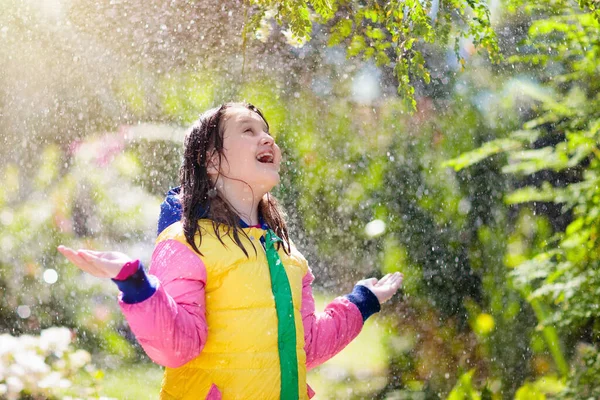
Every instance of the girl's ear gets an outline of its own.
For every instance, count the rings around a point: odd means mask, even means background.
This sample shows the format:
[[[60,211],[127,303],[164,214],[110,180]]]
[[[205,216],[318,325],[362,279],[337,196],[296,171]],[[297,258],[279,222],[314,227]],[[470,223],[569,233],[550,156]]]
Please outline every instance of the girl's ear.
[[[220,156],[218,152],[214,148],[213,150],[207,153],[207,172],[209,176],[214,176],[218,175],[219,171],[220,161]]]

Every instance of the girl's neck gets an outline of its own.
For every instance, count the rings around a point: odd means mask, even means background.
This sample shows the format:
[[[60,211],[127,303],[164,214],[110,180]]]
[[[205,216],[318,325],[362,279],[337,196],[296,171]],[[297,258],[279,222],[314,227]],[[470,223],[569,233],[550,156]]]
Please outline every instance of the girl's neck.
[[[219,187],[220,194],[232,207],[244,222],[250,226],[257,225],[259,224],[259,218],[258,207],[263,194],[253,194],[252,190],[247,185],[229,184],[229,183]]]

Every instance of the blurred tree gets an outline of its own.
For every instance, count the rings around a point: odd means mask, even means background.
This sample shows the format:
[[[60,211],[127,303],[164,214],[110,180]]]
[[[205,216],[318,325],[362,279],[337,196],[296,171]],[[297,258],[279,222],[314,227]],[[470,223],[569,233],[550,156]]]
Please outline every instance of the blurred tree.
[[[452,39],[458,60],[464,63],[459,44],[462,37],[472,40],[475,46],[488,52],[492,59],[497,60],[499,55],[495,34],[490,24],[490,14],[486,2],[477,0],[385,2],[327,1],[238,1],[218,2],[204,1],[160,2],[132,2],[96,1],[92,3],[79,0],[72,9],[72,20],[84,31],[105,39],[118,54],[127,55],[134,63],[154,72],[168,71],[177,66],[196,66],[211,67],[234,81],[240,81],[236,75],[244,75],[246,64],[253,71],[252,65],[267,67],[278,75],[277,58],[284,56],[285,64],[298,63],[285,49],[287,43],[300,48],[315,35],[312,24],[325,26],[329,33],[328,46],[346,43],[349,57],[359,56],[364,60],[373,59],[377,65],[391,67],[397,79],[398,92],[415,110],[416,106],[413,84],[420,79],[429,84],[430,74],[420,48],[422,43],[440,42],[444,46]],[[281,27],[282,33],[271,38],[273,19]],[[250,40],[253,35],[266,43],[267,47],[260,46]],[[257,55],[270,61],[266,63],[255,62]]]
[[[0,18],[0,162],[3,190],[0,194],[0,293],[0,328],[27,333],[58,323],[78,328],[88,344],[122,355],[132,351],[114,331],[127,332],[111,300],[101,294],[113,289],[91,283],[56,257],[55,246],[60,242],[123,249],[142,257],[150,254],[160,195],[177,183],[181,135],[170,132],[190,124],[201,111],[228,99],[247,99],[263,109],[287,156],[283,181],[277,192],[289,212],[295,240],[307,253],[321,289],[341,292],[366,275],[402,270],[406,277],[403,302],[392,303],[381,318],[390,320],[388,385],[377,396],[411,395],[437,398],[463,390],[451,390],[456,380],[467,391],[483,386],[497,398],[511,398],[525,380],[561,370],[561,353],[569,357],[582,334],[592,346],[576,352],[569,392],[595,393],[597,325],[594,301],[595,179],[597,100],[597,23],[567,1],[515,3],[496,28],[503,49],[517,48],[516,57],[494,66],[474,50],[497,51],[487,9],[482,2],[294,2],[125,2],[80,0],[36,3],[5,0]],[[556,332],[546,318],[556,308],[556,319],[575,329],[572,339],[563,335],[565,351],[555,344]],[[439,162],[480,146],[480,150],[455,160],[459,173],[451,174]],[[517,268],[512,277],[508,268],[546,252],[550,261]],[[506,193],[530,184],[542,189],[517,191],[509,200],[526,206],[502,204]],[[551,242],[552,235],[567,226],[568,242]],[[59,275],[55,284],[44,281],[44,273],[51,268]],[[507,155],[510,169],[523,173],[508,175],[501,172]],[[396,93],[399,85],[401,94],[418,102],[406,104]],[[520,393],[532,393],[540,385],[530,383]],[[472,56],[463,74],[460,59]],[[447,44],[458,38],[458,48],[447,50]],[[563,253],[549,253],[548,242]],[[543,321],[538,332],[534,313]]]
[[[600,291],[600,283],[597,272],[600,260],[598,249],[598,199],[600,195],[598,183],[600,119],[597,94],[599,90],[600,17],[592,2],[580,2],[586,12],[582,12],[569,2],[532,2],[522,3],[515,1],[513,6],[534,14],[528,36],[523,44],[526,51],[510,57],[509,62],[539,66],[538,75],[543,87],[526,93],[534,100],[534,114],[507,140],[493,141],[448,163],[459,170],[495,153],[506,152],[510,161],[502,171],[524,178],[505,199],[510,204],[531,205],[535,213],[546,215],[552,224],[554,235],[546,234],[542,243],[528,251],[526,246],[513,247],[509,255],[510,266],[515,266],[511,279],[535,311],[558,372],[564,377],[569,373],[564,398],[588,397],[598,393],[596,359],[600,335],[597,295]],[[565,360],[579,340],[589,344],[585,352],[585,364],[574,359],[569,368]],[[561,327],[562,341],[558,342],[554,327]],[[568,350],[561,349],[561,342]]]

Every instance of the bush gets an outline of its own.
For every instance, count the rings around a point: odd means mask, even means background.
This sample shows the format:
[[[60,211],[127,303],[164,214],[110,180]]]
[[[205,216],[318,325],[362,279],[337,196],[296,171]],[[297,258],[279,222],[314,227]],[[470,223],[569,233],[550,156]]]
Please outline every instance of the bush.
[[[9,400],[24,399],[44,399],[73,398],[66,394],[82,398],[98,398],[97,384],[90,387],[80,386],[76,383],[82,375],[88,375],[93,383],[103,374],[91,362],[91,354],[82,349],[76,349],[72,344],[74,336],[70,329],[63,327],[52,327],[41,331],[40,336],[22,335],[17,337],[6,334],[0,335],[0,398]]]

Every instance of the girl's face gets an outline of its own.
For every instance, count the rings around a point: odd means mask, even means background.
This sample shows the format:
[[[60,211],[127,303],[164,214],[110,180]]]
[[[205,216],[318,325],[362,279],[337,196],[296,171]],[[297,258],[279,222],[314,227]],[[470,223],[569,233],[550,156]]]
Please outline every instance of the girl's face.
[[[250,186],[255,195],[261,197],[280,182],[279,170],[281,161],[281,151],[268,131],[265,121],[256,113],[243,106],[234,106],[227,109],[224,115],[223,150],[224,155],[219,170],[218,179],[227,180],[233,182],[237,181]]]

